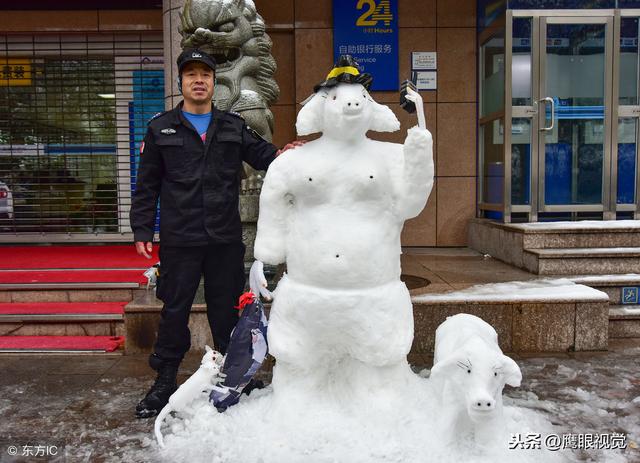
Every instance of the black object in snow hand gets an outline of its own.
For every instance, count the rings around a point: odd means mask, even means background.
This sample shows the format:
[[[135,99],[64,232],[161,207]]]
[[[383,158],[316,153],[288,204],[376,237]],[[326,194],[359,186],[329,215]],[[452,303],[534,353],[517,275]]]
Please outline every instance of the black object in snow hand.
[[[409,100],[406,98],[407,92],[407,88],[411,88],[412,90],[417,91],[414,83],[410,80],[405,80],[400,87],[400,105],[403,109],[409,113],[416,113],[416,106],[414,102]]]

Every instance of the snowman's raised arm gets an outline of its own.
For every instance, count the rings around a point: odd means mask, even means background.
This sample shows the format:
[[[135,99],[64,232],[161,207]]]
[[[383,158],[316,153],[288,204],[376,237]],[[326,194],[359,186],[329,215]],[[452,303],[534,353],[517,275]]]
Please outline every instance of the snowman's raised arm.
[[[401,192],[398,204],[400,217],[405,220],[415,217],[419,214],[425,206],[433,186],[434,176],[433,149],[433,141],[431,133],[426,129],[415,126],[409,130],[403,147],[404,157],[403,169],[400,188]]]
[[[290,197],[288,196],[287,177],[285,173],[286,165],[286,157],[283,153],[272,163],[267,171],[260,195],[259,208],[259,215],[257,227],[257,233],[254,246],[254,255],[256,259],[269,264],[275,265],[285,262],[285,243],[287,232],[287,221],[290,205]]]

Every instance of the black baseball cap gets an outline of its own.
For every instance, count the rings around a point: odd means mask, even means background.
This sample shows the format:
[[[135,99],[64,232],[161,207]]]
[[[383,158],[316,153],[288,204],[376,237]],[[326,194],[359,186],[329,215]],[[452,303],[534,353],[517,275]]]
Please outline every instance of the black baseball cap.
[[[215,72],[216,67],[216,63],[215,59],[208,54],[198,49],[188,48],[181,53],[177,59],[178,74],[181,74],[182,70],[188,63],[193,62],[201,62],[207,66]]]

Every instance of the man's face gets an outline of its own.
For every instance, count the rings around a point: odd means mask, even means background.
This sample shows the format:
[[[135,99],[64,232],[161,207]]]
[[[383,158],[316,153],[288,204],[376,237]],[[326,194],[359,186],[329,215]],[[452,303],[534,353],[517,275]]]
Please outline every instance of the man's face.
[[[201,104],[212,100],[214,90],[214,71],[204,64],[199,62],[192,62],[185,65],[182,71],[182,92],[184,99],[196,104]]]

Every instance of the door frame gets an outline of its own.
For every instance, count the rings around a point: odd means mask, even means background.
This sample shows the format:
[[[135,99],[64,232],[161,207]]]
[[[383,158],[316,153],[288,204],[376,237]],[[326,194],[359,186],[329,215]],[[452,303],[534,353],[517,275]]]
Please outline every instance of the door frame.
[[[613,19],[620,14],[620,10],[603,9],[601,10],[507,10],[505,25],[505,96],[504,151],[505,178],[504,191],[504,222],[510,222],[512,213],[526,212],[530,221],[537,222],[539,212],[602,212],[604,220],[615,219],[616,211],[616,195],[612,193],[617,190],[616,173],[617,149],[613,132],[617,130],[617,101],[614,97],[618,87],[619,47],[613,46],[619,43],[619,23]],[[546,24],[572,24],[598,23],[606,25],[605,40],[605,71],[604,100],[605,111],[604,118],[605,130],[604,134],[602,200],[602,204],[566,205],[544,205],[544,189],[545,159],[541,149],[544,145],[540,128],[544,126],[546,107],[538,104],[539,100],[550,95],[543,95],[546,75]],[[511,166],[512,158],[511,135],[513,117],[530,119],[531,134],[530,147],[531,157],[530,161],[531,171],[529,205],[511,205]],[[531,29],[531,106],[512,106],[513,18],[532,18]],[[638,189],[640,182],[637,175]]]
[[[638,104],[634,105],[619,105],[619,98],[620,68],[621,59],[620,54],[620,46],[615,46],[613,50],[614,65],[613,68],[613,84],[612,107],[613,111],[611,137],[612,143],[612,158],[611,162],[612,170],[612,176],[615,180],[611,186],[612,210],[617,211],[632,212],[634,219],[640,220],[640,78],[637,83]],[[635,193],[635,203],[631,204],[617,204],[617,174],[618,152],[618,122],[620,118],[636,118],[636,140],[635,138],[636,152]],[[620,10],[615,10],[614,21],[614,44],[620,44],[622,18],[631,17],[640,18],[640,9],[622,9]],[[640,69],[637,70],[640,77]]]

